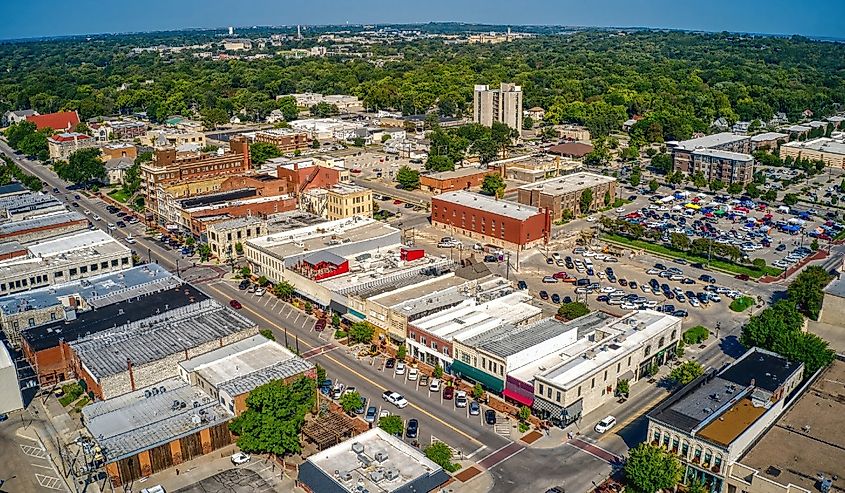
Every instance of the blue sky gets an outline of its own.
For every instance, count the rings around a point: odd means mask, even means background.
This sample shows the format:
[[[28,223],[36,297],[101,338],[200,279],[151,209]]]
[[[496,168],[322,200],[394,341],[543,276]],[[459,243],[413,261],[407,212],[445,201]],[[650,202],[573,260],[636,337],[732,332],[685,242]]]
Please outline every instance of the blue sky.
[[[154,0],[135,1],[131,0],[3,0],[2,12],[5,18],[0,33],[2,39],[57,35],[177,29],[181,28],[297,24],[386,23],[453,21],[499,24],[546,24],[600,26],[640,26],[712,31],[734,31],[834,37],[845,37],[845,0],[509,0]]]

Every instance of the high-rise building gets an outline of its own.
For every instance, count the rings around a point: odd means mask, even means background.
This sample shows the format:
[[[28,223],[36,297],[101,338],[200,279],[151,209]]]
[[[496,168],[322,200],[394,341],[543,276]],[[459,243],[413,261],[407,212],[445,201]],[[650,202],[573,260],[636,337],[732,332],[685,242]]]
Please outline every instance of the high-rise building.
[[[510,83],[501,83],[499,89],[492,89],[487,85],[475,85],[473,101],[473,121],[489,127],[494,122],[501,122],[522,133],[523,96],[521,87]]]

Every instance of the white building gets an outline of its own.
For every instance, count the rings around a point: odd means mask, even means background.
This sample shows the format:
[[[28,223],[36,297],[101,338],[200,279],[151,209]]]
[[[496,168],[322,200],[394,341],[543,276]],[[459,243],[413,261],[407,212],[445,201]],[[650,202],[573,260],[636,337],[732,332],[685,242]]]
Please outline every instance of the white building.
[[[15,364],[11,357],[10,353],[4,344],[0,341],[0,396],[3,396],[0,400],[0,415],[23,408],[23,402]]]
[[[495,122],[501,122],[521,133],[523,126],[523,95],[521,86],[507,83],[501,83],[499,89],[492,89],[487,85],[475,85],[473,101],[473,121],[489,127]]]

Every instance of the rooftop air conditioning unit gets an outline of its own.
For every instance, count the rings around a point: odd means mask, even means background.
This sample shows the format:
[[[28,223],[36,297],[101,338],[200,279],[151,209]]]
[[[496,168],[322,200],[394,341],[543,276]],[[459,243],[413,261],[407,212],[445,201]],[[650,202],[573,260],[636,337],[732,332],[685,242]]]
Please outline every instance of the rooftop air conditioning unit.
[[[364,445],[359,442],[353,442],[351,448],[354,453],[359,454],[363,453],[364,451]]]
[[[376,461],[380,463],[386,461],[388,458],[388,454],[384,452],[377,452],[374,457]]]

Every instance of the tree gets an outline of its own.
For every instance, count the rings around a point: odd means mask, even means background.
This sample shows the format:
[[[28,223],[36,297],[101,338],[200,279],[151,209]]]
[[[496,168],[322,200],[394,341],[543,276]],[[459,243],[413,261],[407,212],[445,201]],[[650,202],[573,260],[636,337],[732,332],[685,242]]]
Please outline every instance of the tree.
[[[281,456],[301,452],[300,433],[305,420],[305,415],[313,405],[315,394],[315,383],[313,379],[303,376],[289,383],[279,380],[274,380],[251,391],[246,400],[247,410],[228,424],[230,429],[237,437],[237,445],[241,450],[251,453],[271,453]]]
[[[262,164],[268,161],[268,160],[282,156],[282,153],[276,145],[265,142],[254,142],[249,146],[250,159],[254,165]]]
[[[586,188],[588,189],[583,190],[580,196],[579,203],[580,211],[582,214],[586,214],[590,212],[592,207],[593,199],[593,194],[592,189]]]
[[[484,395],[484,391],[483,386],[479,383],[477,383],[473,386],[472,393],[473,398],[477,400],[481,400]]]
[[[673,248],[680,251],[685,252],[689,250],[691,245],[690,241],[690,237],[682,233],[677,233],[673,232],[670,236],[670,241]]]
[[[378,426],[389,434],[401,437],[404,431],[404,424],[402,419],[400,416],[391,414],[387,416],[383,417],[378,420]]]
[[[436,364],[433,370],[433,376],[436,378],[441,378],[443,375],[443,368],[438,364]]]
[[[337,313],[333,313],[331,319],[331,323],[333,327],[337,328],[340,326],[341,320],[340,316]]]
[[[665,175],[672,171],[672,158],[666,153],[665,152],[654,155],[651,160],[651,164],[657,173]]]
[[[244,250],[243,244],[240,242],[236,242],[234,246],[235,251],[237,255],[242,255]]]
[[[362,405],[362,400],[361,395],[356,391],[352,391],[354,392],[345,393],[340,397],[339,403],[342,409],[349,414],[353,414],[357,408],[358,410]]]
[[[796,204],[798,201],[798,197],[794,194],[790,193],[786,193],[783,199],[783,203],[788,206],[792,206]]]
[[[75,151],[71,154],[67,162],[58,162],[54,164],[54,169],[59,177],[67,181],[80,184],[85,183],[89,183],[96,180],[104,180],[106,176],[106,172],[104,164],[100,158],[100,148],[86,148]]]
[[[680,463],[676,457],[660,447],[641,442],[637,447],[630,449],[624,468],[628,486],[638,493],[655,493],[660,490],[670,489],[677,485],[681,478],[682,467]]]
[[[324,118],[337,115],[340,113],[337,106],[324,101],[313,105],[310,107],[309,111],[312,117],[319,118]]]
[[[813,320],[817,320],[821,309],[824,296],[823,289],[830,282],[831,277],[825,269],[817,264],[806,268],[791,282],[787,289],[788,299],[796,304],[799,311]]]
[[[506,187],[506,184],[502,177],[498,174],[492,174],[484,177],[481,187],[481,190],[484,194],[498,197],[502,197],[503,194]]]
[[[717,192],[725,188],[725,185],[723,181],[717,179],[710,182],[709,187],[711,191],[716,192]]]
[[[316,364],[315,370],[316,372],[316,380],[318,383],[322,383],[326,378],[327,377],[327,373],[326,369],[319,364]]]
[[[209,129],[216,129],[218,126],[229,122],[229,115],[223,108],[210,108],[201,113],[203,126]]]
[[[271,329],[260,329],[259,333],[267,339],[273,341],[275,341],[275,337]]]
[[[573,320],[588,314],[590,311],[586,304],[579,302],[562,303],[557,312],[560,317],[566,320]]]
[[[437,172],[446,171],[453,171],[455,167],[454,161],[448,156],[430,155],[425,164],[425,168],[428,170]]]
[[[352,342],[363,343],[371,343],[374,335],[374,327],[368,322],[363,321],[354,323],[353,322],[348,331],[349,337]]]
[[[757,258],[752,261],[752,265],[758,270],[762,270],[766,267],[766,263],[765,259],[759,258]]]
[[[407,347],[404,343],[400,343],[397,349],[397,359],[401,361],[404,361],[407,355]]]
[[[518,419],[523,422],[527,422],[531,415],[531,409],[527,406],[524,405],[519,408],[518,415]]]
[[[527,116],[523,118],[523,128],[526,130],[530,130],[533,128],[534,124],[534,120],[531,116]]]
[[[199,254],[201,262],[205,262],[209,260],[211,256],[211,250],[210,246],[206,243],[201,243],[197,249],[197,253]]]
[[[420,183],[420,175],[419,171],[413,169],[408,166],[403,166],[396,172],[396,180],[401,187],[406,190],[413,190],[418,188]]]
[[[642,175],[639,166],[634,166],[629,178],[629,182],[631,186],[636,187],[640,185]]]
[[[777,193],[775,190],[771,189],[767,191],[762,195],[763,199],[769,202],[771,202],[777,200]]]
[[[732,183],[728,188],[727,192],[733,195],[740,194],[742,191],[742,185],[738,183]]]
[[[460,464],[454,463],[452,461],[452,451],[444,442],[436,441],[424,449],[424,453],[427,458],[449,472],[455,472],[461,467]]]
[[[679,385],[685,385],[691,382],[698,377],[703,374],[703,367],[698,363],[694,361],[686,361],[672,370],[669,376],[669,378]]]
[[[617,384],[616,393],[621,396],[627,397],[630,391],[630,387],[629,380],[625,379],[620,379]]]
[[[266,286],[269,282],[269,281],[266,276],[261,275],[257,280],[257,284],[262,287]]]
[[[273,294],[280,298],[284,300],[290,300],[295,292],[295,288],[289,281],[283,280],[276,283],[272,288]]]
[[[818,240],[819,239],[814,238],[811,243],[810,246],[811,250],[814,251],[814,252],[819,250],[820,246]]]
[[[606,191],[604,197],[604,203],[605,207],[609,207],[611,204],[612,198],[609,191]]]
[[[659,184],[655,179],[651,179],[648,183],[649,190],[653,193],[655,193],[659,188]]]
[[[196,242],[195,238],[191,236],[187,236],[189,237],[185,238],[185,245],[191,247],[189,246],[193,246]]]
[[[356,147],[362,147],[364,146],[366,142],[364,138],[357,136],[352,139],[352,145]]]
[[[491,138],[484,138],[474,142],[470,148],[470,150],[478,154],[479,160],[482,164],[487,164],[493,161],[498,157],[499,147]]]
[[[242,267],[239,272],[242,277],[246,278],[250,276],[251,274],[251,270],[248,268],[250,267]]]

